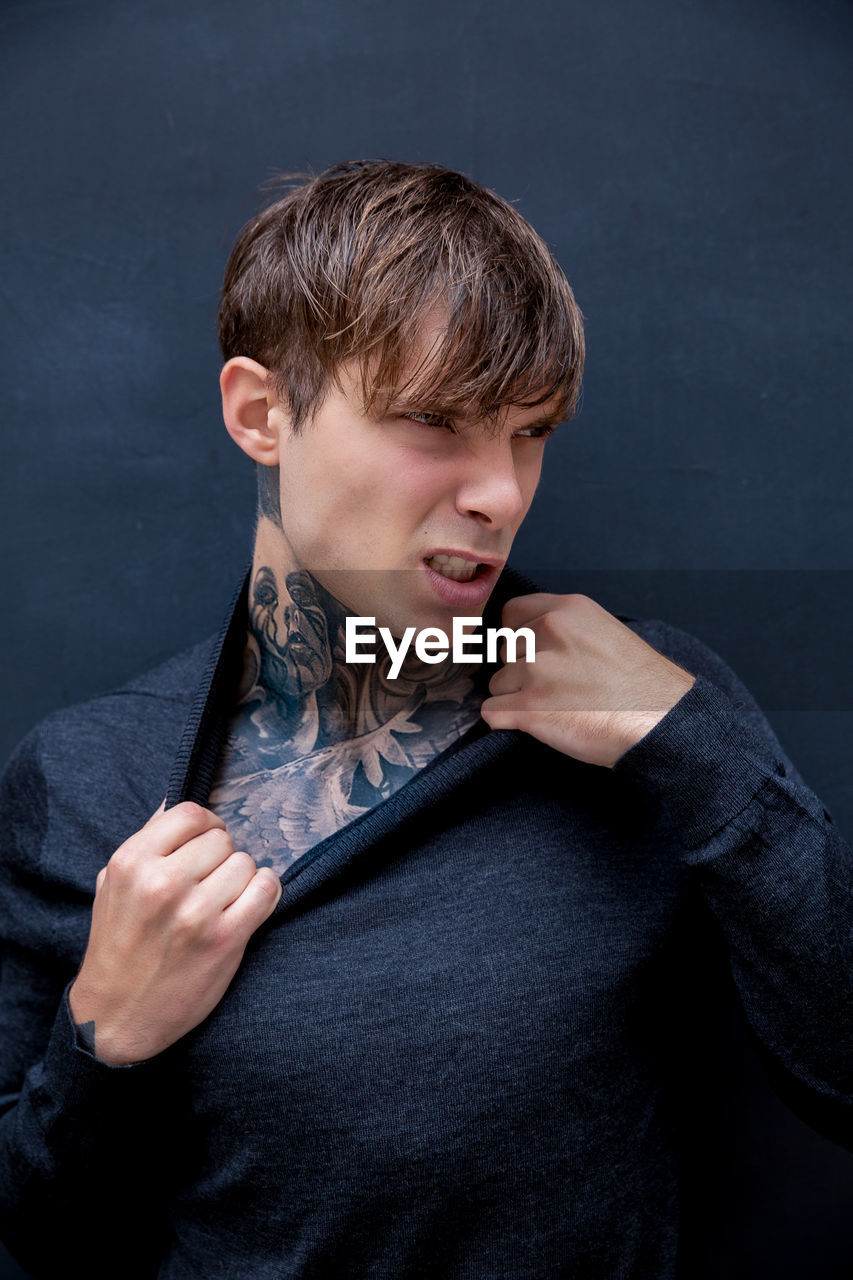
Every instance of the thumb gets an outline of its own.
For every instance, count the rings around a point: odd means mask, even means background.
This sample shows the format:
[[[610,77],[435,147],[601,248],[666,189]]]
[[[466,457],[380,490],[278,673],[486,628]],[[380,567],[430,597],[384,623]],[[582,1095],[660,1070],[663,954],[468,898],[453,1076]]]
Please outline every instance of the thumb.
[[[260,870],[269,874],[269,879],[274,881],[274,894],[271,906],[269,910],[270,916],[278,904],[283,892],[283,886],[280,878],[272,868],[266,867]]]

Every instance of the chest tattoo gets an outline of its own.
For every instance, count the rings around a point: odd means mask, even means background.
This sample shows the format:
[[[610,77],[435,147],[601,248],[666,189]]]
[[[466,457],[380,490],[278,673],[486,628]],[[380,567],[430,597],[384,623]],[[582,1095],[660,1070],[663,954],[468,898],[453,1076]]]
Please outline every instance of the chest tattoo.
[[[353,667],[344,663],[343,611],[306,571],[286,574],[285,586],[289,601],[284,603],[275,573],[266,565],[255,574],[252,586],[250,625],[244,656],[243,679],[208,804],[225,822],[235,846],[280,873],[308,850],[391,795],[477,722],[484,691],[465,669],[429,668],[417,662],[392,681],[387,676],[387,664]]]

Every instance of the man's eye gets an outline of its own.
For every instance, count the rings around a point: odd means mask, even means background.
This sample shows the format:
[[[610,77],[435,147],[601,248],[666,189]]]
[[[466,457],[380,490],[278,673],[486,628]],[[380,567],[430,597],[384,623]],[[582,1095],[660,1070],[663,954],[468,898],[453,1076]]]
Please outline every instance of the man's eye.
[[[407,420],[418,422],[428,427],[447,428],[453,431],[454,429],[452,422],[448,419],[439,414],[411,412],[404,415]]]
[[[525,438],[544,439],[553,434],[555,428],[550,425],[545,424],[541,425],[537,425],[522,429],[515,434],[518,436]]]

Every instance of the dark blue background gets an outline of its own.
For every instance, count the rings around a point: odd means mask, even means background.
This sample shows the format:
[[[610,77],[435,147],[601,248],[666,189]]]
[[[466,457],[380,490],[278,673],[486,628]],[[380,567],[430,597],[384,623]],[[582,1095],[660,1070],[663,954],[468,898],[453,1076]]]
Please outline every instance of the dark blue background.
[[[457,166],[514,201],[555,248],[587,317],[589,363],[581,416],[550,445],[548,469],[513,562],[557,590],[586,590],[614,612],[663,617],[698,634],[725,656],[762,701],[786,747],[848,835],[853,833],[851,637],[853,571],[850,257],[853,10],[845,0],[647,0],[451,2],[211,0],[41,3],[5,0],[0,20],[4,104],[2,270],[4,596],[5,752],[42,713],[107,687],[213,631],[249,553],[255,497],[251,467],[225,436],[218,407],[214,310],[229,244],[270,172],[377,154]],[[848,1277],[853,1271],[850,1157],[805,1128],[771,1095],[731,1010],[720,1006],[722,1081],[707,1098],[708,1125],[693,1173],[688,1277]]]

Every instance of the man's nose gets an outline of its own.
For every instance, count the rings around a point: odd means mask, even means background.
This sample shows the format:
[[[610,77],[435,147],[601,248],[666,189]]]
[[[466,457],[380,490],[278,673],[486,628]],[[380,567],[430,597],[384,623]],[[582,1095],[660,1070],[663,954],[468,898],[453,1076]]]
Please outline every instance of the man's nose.
[[[500,528],[513,523],[523,515],[527,502],[520,482],[510,440],[492,440],[473,451],[464,478],[458,487],[456,497],[457,509],[466,516],[475,516],[488,524]]]

